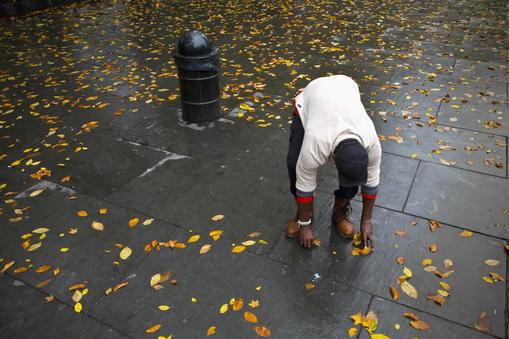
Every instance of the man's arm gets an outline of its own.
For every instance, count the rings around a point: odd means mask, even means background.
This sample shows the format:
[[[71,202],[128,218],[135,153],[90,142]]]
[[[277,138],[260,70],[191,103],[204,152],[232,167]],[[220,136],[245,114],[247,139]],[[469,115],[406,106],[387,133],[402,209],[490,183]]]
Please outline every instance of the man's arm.
[[[300,238],[301,245],[305,247],[310,248],[312,244],[313,236],[311,223],[313,215],[313,197],[316,186],[318,168],[327,161],[327,155],[320,147],[320,145],[312,135],[305,134],[296,168],[296,173],[297,177],[296,184],[296,200],[298,212],[298,220],[301,227]]]
[[[379,142],[377,142],[368,154],[369,158],[368,171],[368,179],[366,185],[362,186],[363,208],[361,218],[361,232],[365,246],[369,247],[373,250],[374,248],[372,238],[373,229],[372,220],[372,216],[375,204],[376,197],[378,190],[380,172],[381,154],[381,148]]]

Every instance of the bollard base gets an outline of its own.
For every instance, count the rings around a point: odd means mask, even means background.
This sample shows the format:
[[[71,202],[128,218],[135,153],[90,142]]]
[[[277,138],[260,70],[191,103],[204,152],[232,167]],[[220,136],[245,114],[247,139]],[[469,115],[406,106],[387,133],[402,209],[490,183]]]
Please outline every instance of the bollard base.
[[[211,102],[198,104],[196,103],[189,103],[182,101],[182,116],[183,120],[190,123],[194,123],[209,122],[220,118],[220,100],[218,99]]]

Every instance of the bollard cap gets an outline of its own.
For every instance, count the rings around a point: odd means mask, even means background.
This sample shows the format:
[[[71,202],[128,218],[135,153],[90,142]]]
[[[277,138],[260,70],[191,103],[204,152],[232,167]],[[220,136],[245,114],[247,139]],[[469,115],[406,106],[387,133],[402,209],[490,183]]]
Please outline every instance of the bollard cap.
[[[177,51],[179,55],[191,57],[203,56],[207,55],[212,54],[215,50],[210,40],[203,32],[196,30],[192,30],[184,33],[181,37],[178,42],[178,47]]]

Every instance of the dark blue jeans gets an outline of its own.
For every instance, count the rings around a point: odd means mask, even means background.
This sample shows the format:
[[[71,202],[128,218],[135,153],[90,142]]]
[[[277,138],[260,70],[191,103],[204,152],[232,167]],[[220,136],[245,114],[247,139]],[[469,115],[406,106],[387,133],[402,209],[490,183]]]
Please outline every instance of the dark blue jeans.
[[[290,184],[290,190],[293,195],[296,196],[296,165],[298,160],[304,137],[305,131],[303,127],[301,119],[298,115],[294,114],[293,117],[290,129],[290,133],[289,148],[287,156],[287,165]],[[359,187],[342,187],[340,184],[338,189],[334,192],[335,196],[339,198],[352,199],[357,194]]]

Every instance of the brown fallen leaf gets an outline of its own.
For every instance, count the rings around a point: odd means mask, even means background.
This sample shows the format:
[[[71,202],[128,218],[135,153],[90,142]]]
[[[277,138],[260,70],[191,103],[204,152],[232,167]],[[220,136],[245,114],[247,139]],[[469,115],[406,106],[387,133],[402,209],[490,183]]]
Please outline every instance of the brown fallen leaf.
[[[410,326],[416,329],[421,330],[429,330],[431,327],[431,325],[426,322],[422,320],[418,319],[419,320],[411,320],[410,322]]]
[[[430,253],[431,252],[433,253],[437,251],[438,247],[436,243],[431,243],[429,246]]]
[[[256,315],[250,312],[246,311],[245,313],[244,311],[244,319],[248,322],[253,323],[257,323],[258,321]]]
[[[419,320],[419,317],[413,313],[411,312],[405,312],[404,315],[405,318],[412,320]]]
[[[45,280],[44,280],[40,282],[35,285],[36,288],[42,288],[49,284],[51,281],[51,279],[47,279]]]
[[[88,212],[87,212],[83,210],[80,211],[79,212],[78,210],[77,215],[81,217],[85,217],[88,216]]]
[[[238,311],[243,308],[244,303],[243,298],[236,298],[233,303],[232,308],[234,311]]]
[[[128,282],[126,281],[121,283],[120,283],[116,285],[113,287],[113,291],[116,292],[122,288],[128,285]]]
[[[504,277],[498,273],[496,272],[490,272],[489,274],[493,280],[498,281],[505,281]]]
[[[399,300],[399,294],[395,287],[390,286],[390,288],[389,286],[390,292],[392,296],[393,300]]]
[[[428,220],[429,228],[430,226],[430,231],[433,232],[442,226],[438,221],[434,220]]]
[[[307,290],[309,290],[315,288],[315,285],[312,283],[309,282],[305,284],[306,291]]]
[[[216,326],[212,326],[208,328],[207,332],[207,336],[211,336],[215,334],[217,329]]]
[[[130,221],[129,219],[128,226],[131,228],[135,227],[139,222],[139,218],[132,218]]]
[[[83,283],[78,283],[73,285],[68,288],[69,291],[73,291],[78,289],[82,289],[86,287],[87,286]]]
[[[487,333],[491,332],[491,323],[487,316],[487,314],[485,311],[481,311],[481,313],[479,319],[474,325],[474,326],[477,330],[482,331]]]
[[[438,295],[433,295],[429,294],[427,297],[428,300],[432,300],[433,301],[437,304],[441,306],[443,306],[445,304],[446,300],[442,295],[436,294]]]
[[[407,231],[406,230],[398,229],[395,231],[395,235],[403,237],[407,235]]]
[[[256,326],[258,327],[254,327],[255,332],[260,336],[263,337],[270,337],[271,335],[271,331],[267,328],[263,326]]]
[[[16,261],[12,260],[5,263],[3,268],[0,272],[2,274],[15,264],[15,262]]]
[[[44,265],[39,267],[34,271],[37,273],[43,273],[49,270],[53,266],[48,265]]]
[[[156,324],[150,327],[146,330],[146,333],[153,333],[159,330],[161,326],[161,324]]]
[[[405,258],[401,256],[399,256],[398,258],[397,256],[396,262],[400,265],[404,265],[405,263]]]

